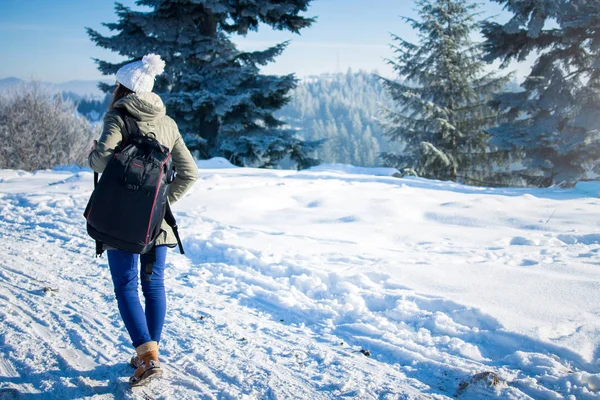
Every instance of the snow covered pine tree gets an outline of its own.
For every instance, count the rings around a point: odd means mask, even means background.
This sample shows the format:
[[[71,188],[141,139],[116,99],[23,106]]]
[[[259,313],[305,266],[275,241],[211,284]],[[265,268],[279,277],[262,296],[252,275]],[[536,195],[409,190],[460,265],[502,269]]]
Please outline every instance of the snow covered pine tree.
[[[103,24],[117,34],[113,36],[104,36],[91,29],[87,29],[90,38],[99,46],[115,51],[130,59],[118,64],[96,60],[101,72],[107,75],[112,74],[121,66],[150,52],[158,54],[166,61],[166,71],[157,80],[155,88],[165,103],[169,113],[177,122],[189,148],[202,158],[222,156],[239,166],[272,167],[287,156],[302,169],[319,163],[308,155],[320,145],[320,141],[303,141],[296,136],[297,132],[283,127],[284,123],[274,117],[273,113],[289,101],[289,92],[296,87],[297,81],[293,74],[281,76],[259,74],[259,67],[272,62],[289,44],[285,42],[262,51],[242,52],[230,40],[229,34],[245,35],[250,30],[257,30],[260,22],[279,30],[288,30],[298,34],[301,29],[311,25],[314,19],[300,16],[312,0],[260,0],[256,1],[196,0],[137,0],[136,5],[148,7],[149,11],[134,11],[118,3],[115,7],[119,22]]]
[[[491,73],[485,73],[481,47],[471,41],[470,36],[477,24],[474,18],[477,6],[465,0],[417,0],[420,19],[404,18],[418,33],[419,45],[412,44],[395,35],[391,35],[396,45],[391,45],[398,57],[388,61],[398,75],[399,81],[382,78],[386,88],[398,105],[397,109],[385,109],[383,125],[387,136],[393,141],[401,141],[406,145],[402,154],[386,153],[382,155],[386,164],[397,168],[401,171],[429,178],[476,183],[480,180],[489,179],[494,170],[507,159],[507,153],[495,151],[489,147],[486,128],[494,125],[498,114],[487,104],[488,100],[506,84],[508,76],[498,77]]]
[[[487,40],[485,44],[488,60],[501,60],[505,67],[511,60],[524,61],[528,55],[537,53],[537,58],[529,75],[521,86],[525,91],[502,94],[495,99],[496,107],[507,110],[511,120],[490,131],[494,138],[494,143],[503,148],[521,150],[524,155],[525,173],[530,182],[542,186],[563,182],[574,183],[591,170],[600,173],[600,114],[598,110],[600,103],[600,2],[585,0],[494,0],[513,13],[512,19],[504,25],[491,22],[485,22],[483,32]]]

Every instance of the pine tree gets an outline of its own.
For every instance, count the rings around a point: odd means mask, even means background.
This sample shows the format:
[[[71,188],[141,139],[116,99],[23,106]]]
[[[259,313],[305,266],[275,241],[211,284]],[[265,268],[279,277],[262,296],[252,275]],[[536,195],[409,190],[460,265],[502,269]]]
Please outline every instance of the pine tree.
[[[532,181],[541,185],[547,185],[559,182],[573,182],[582,177],[591,169],[600,174],[600,135],[600,115],[597,110],[600,103],[600,2],[585,0],[494,0],[513,13],[512,19],[504,25],[489,22],[484,25],[483,33],[487,40],[485,44],[488,60],[501,60],[504,67],[513,60],[522,61],[530,54],[537,54],[537,58],[529,75],[521,86],[523,90],[517,93],[507,93],[497,97],[495,103],[498,108],[508,110],[509,122],[500,125],[491,132],[497,145],[507,149],[516,149],[523,152],[528,176],[536,175],[540,178]]]
[[[406,147],[402,153],[384,153],[382,157],[387,165],[395,167],[404,172],[425,177],[455,181],[460,178],[470,184],[470,179],[481,179],[486,176],[505,159],[507,153],[491,151],[486,130],[497,119],[497,114],[487,103],[492,94],[500,90],[507,81],[509,77],[498,77],[492,73],[485,73],[481,47],[470,39],[470,35],[477,26],[475,19],[477,6],[465,0],[416,0],[420,19],[404,18],[418,33],[419,41],[416,45],[392,34],[396,59],[388,61],[400,79],[394,80],[382,78],[385,86],[397,105],[396,109],[387,109],[383,111],[385,132],[389,139],[402,142]]]
[[[307,10],[310,0],[137,0],[136,5],[148,7],[150,11],[134,11],[116,2],[115,7],[119,22],[103,24],[116,35],[106,37],[88,27],[88,34],[97,45],[115,51],[129,59],[123,63],[112,63],[96,60],[100,71],[105,75],[114,74],[120,66],[137,59],[150,52],[158,54],[166,61],[166,72],[157,78],[155,90],[162,98],[170,115],[177,121],[190,149],[201,157],[224,156],[235,164],[271,167],[288,155],[301,169],[314,165],[318,162],[306,155],[317,148],[320,142],[304,142],[296,137],[296,131],[284,128],[283,122],[274,117],[273,113],[288,102],[290,91],[296,87],[297,81],[293,74],[281,76],[259,74],[259,68],[271,62],[282,53],[288,43],[284,42],[263,51],[243,52],[237,49],[230,39],[231,34],[245,35],[251,30],[256,31],[261,22],[279,30],[287,30],[297,33],[315,20],[298,15]]]

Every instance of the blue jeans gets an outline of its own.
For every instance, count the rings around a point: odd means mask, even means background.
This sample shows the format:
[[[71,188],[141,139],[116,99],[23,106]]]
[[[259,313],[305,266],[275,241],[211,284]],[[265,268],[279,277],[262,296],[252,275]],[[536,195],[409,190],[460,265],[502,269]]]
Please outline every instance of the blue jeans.
[[[108,260],[119,310],[134,347],[152,341],[159,342],[166,313],[166,299],[164,283],[164,275],[167,246],[156,246],[156,259],[150,281],[142,280],[142,290],[145,300],[145,313],[142,308],[138,294],[138,278],[140,267],[138,261],[140,255],[119,250],[107,250]],[[146,255],[141,255],[142,266]]]

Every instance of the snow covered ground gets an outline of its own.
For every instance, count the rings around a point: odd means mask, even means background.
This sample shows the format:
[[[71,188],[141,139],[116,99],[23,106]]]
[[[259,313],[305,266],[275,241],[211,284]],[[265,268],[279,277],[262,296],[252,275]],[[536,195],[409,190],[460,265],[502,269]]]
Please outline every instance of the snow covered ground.
[[[94,244],[86,235],[82,213],[92,188],[92,173],[72,167],[32,173],[0,170],[0,399],[122,399],[452,399],[600,399],[600,212],[599,187],[590,184],[573,189],[530,190],[473,188],[445,182],[387,177],[389,171],[326,165],[307,172],[231,168],[221,159],[201,163],[200,178],[190,194],[174,206],[187,253],[170,252],[167,282],[169,308],[161,350],[166,377],[143,388],[129,389],[126,380],[131,371],[126,362],[133,351],[118,313],[105,257],[94,260]]]

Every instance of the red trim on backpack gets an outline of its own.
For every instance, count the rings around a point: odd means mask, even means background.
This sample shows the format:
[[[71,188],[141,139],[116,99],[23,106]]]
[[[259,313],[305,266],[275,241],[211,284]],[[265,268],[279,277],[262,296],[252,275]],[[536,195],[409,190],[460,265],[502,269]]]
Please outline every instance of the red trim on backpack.
[[[161,166],[161,170],[158,181],[159,183],[157,186],[152,206],[152,210],[150,216],[147,231],[145,243],[145,245],[147,245],[149,240],[149,235],[153,216],[156,202],[159,189],[160,189],[160,182],[162,181],[162,177],[164,172],[164,167],[166,163],[167,163],[171,156],[170,153]]]

